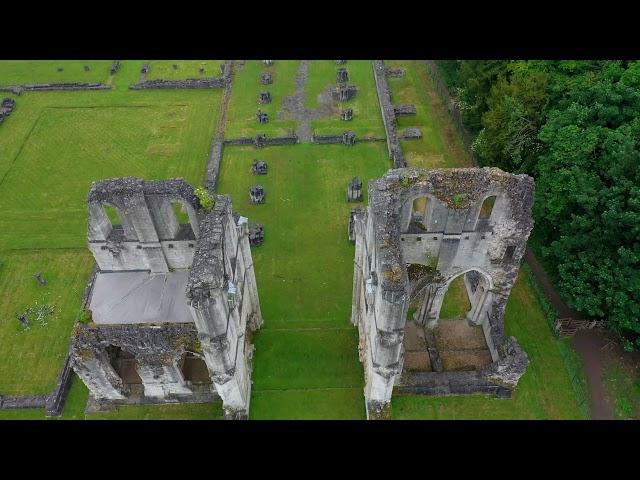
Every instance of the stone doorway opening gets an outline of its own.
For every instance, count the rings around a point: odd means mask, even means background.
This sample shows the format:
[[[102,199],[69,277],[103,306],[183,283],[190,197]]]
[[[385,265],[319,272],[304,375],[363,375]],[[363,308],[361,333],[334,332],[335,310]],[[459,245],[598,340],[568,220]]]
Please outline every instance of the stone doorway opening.
[[[106,349],[110,364],[119,377],[121,378],[125,387],[129,387],[125,390],[132,392],[137,392],[141,389],[142,381],[136,369],[136,360],[133,354],[130,353],[118,346],[113,345],[109,345]]]
[[[408,309],[404,341],[404,369],[414,372],[470,371],[479,370],[493,362],[482,324],[482,319],[478,320],[488,288],[488,282],[481,273],[473,270],[459,275],[449,282],[440,309],[436,325],[432,328],[422,324],[419,319],[423,304],[429,297],[428,292],[422,292],[413,299]],[[475,320],[478,324],[471,322]]]
[[[204,385],[212,383],[206,363],[201,357],[191,352],[186,352],[182,357],[179,366],[182,375],[187,385]]]

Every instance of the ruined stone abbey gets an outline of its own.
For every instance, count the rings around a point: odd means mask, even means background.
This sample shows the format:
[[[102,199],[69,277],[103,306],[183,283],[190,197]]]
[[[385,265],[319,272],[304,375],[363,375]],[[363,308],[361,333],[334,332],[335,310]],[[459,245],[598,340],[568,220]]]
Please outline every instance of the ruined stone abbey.
[[[369,184],[369,207],[353,209],[349,222],[349,239],[355,243],[352,314],[351,321],[360,331],[359,355],[365,371],[365,401],[368,418],[384,418],[393,392],[432,395],[483,393],[508,398],[529,363],[514,337],[504,338],[504,313],[532,225],[533,182],[530,176],[507,174],[495,168],[421,170],[406,168],[393,170]],[[121,404],[201,402],[222,398],[226,419],[247,418],[251,393],[252,334],[262,323],[246,218],[233,213],[229,196],[216,194],[212,212],[205,212],[192,187],[183,180],[147,181],[134,177],[94,182],[88,196],[88,244],[98,265],[86,301],[91,323],[78,323],[72,341],[72,366],[91,392],[90,408],[99,409]],[[438,339],[443,298],[453,280],[462,276],[471,307],[465,318],[473,343],[474,328],[480,333],[486,358],[477,355],[461,367],[440,350]],[[113,224],[105,208],[113,208],[121,224]],[[180,209],[188,221],[180,223],[177,213]]]

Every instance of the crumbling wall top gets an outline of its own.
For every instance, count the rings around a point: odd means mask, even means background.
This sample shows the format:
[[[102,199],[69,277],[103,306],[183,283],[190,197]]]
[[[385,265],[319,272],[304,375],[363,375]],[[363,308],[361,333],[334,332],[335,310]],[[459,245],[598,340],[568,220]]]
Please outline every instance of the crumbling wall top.
[[[155,195],[181,199],[190,204],[198,211],[200,208],[200,203],[198,198],[195,194],[193,187],[182,178],[178,178],[166,180],[145,180],[141,178],[133,177],[122,177],[98,181],[92,183],[88,196],[88,204],[94,204],[113,203],[116,198],[123,196],[141,195],[148,196]]]
[[[408,283],[408,278],[400,246],[400,218],[402,207],[412,197],[423,195],[432,195],[452,209],[466,209],[477,208],[488,195],[504,195],[509,202],[509,220],[520,230],[528,233],[533,226],[531,207],[533,203],[533,179],[527,175],[514,175],[493,167],[479,168],[427,169],[406,168],[389,170],[383,177],[369,181],[369,208],[372,218],[375,237],[379,274],[383,291],[391,293],[405,291]]]
[[[200,223],[200,237],[197,243],[189,276],[186,287],[186,296],[191,301],[197,301],[209,297],[211,289],[222,288],[225,282],[224,259],[224,238],[225,216],[230,215],[231,202],[228,195],[214,195],[215,205],[212,211]]]

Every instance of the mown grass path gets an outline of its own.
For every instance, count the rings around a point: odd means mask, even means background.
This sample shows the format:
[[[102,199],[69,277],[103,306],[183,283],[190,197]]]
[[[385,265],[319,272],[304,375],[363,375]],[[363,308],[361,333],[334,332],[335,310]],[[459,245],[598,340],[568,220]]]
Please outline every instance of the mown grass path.
[[[234,210],[265,227],[265,243],[252,250],[264,323],[255,338],[253,385],[250,416],[255,419],[274,418],[300,419],[305,418],[364,418],[363,375],[357,352],[357,331],[349,322],[350,312],[354,247],[347,240],[347,223],[351,204],[346,203],[346,188],[351,177],[358,175],[364,181],[380,176],[389,167],[384,144],[361,144],[356,146],[300,144],[256,150],[252,147],[225,147],[217,191],[231,194]],[[255,183],[261,184],[266,190],[266,205],[249,205],[248,188]],[[270,171],[266,176],[253,176],[249,169],[254,158],[265,160]]]

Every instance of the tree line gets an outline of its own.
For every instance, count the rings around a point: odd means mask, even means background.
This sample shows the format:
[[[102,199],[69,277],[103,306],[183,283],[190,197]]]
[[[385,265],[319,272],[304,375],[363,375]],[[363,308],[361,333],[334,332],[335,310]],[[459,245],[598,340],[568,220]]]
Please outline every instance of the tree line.
[[[474,135],[473,149],[482,164],[533,176],[537,182],[533,215],[536,223],[531,243],[556,281],[556,286],[568,304],[587,318],[606,319],[611,329],[621,336],[625,350],[640,349],[640,61],[523,61],[437,61],[451,92],[456,98],[465,124]]]

